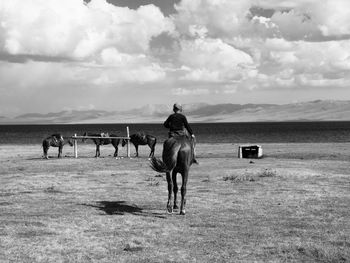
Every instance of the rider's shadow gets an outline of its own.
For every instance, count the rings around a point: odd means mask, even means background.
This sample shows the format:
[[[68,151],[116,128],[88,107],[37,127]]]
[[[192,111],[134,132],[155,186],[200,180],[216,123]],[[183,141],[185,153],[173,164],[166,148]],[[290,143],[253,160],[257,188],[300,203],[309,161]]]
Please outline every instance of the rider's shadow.
[[[158,213],[154,213],[144,212],[143,209],[135,205],[129,205],[124,201],[97,201],[95,205],[93,204],[84,204],[84,205],[93,207],[98,209],[104,212],[109,215],[120,215],[131,214],[141,216],[152,216],[160,218],[165,218],[165,217]]]

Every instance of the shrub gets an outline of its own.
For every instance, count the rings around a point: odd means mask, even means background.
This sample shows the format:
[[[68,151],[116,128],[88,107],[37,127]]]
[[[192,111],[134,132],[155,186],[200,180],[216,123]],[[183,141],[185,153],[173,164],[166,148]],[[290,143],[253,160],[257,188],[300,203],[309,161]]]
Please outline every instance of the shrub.
[[[276,171],[271,169],[272,168],[268,168],[264,169],[261,173],[258,174],[259,177],[274,177],[278,174],[277,173]]]

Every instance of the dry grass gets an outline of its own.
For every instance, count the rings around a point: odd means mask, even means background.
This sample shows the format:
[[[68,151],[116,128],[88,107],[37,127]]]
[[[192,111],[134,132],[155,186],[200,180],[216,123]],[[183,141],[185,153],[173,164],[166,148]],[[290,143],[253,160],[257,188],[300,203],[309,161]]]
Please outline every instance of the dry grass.
[[[1,146],[0,154],[0,262],[350,262],[350,178],[348,170],[350,157],[349,144],[272,144],[264,145],[265,158],[257,160],[237,159],[237,147],[227,144],[218,145],[198,144],[199,166],[192,166],[189,179],[186,216],[166,215],[165,210],[167,191],[165,177],[152,171],[147,158],[149,151],[146,147],[140,149],[141,158],[117,160],[110,156],[114,151],[107,146],[100,151],[104,158],[94,159],[94,148],[90,145],[83,145],[80,149],[80,159],[73,159],[72,148],[65,148],[64,153],[68,158],[42,160],[40,146]],[[162,145],[158,145],[156,155],[160,155]],[[57,153],[50,150],[50,156],[54,157]]]
[[[263,177],[275,177],[277,174],[278,173],[274,170],[270,168],[265,168],[267,169],[263,169],[260,171],[250,171],[247,169],[243,170],[245,171],[236,170],[234,175],[224,176],[223,179],[225,181],[238,182],[242,182],[247,181],[254,182],[258,180]]]

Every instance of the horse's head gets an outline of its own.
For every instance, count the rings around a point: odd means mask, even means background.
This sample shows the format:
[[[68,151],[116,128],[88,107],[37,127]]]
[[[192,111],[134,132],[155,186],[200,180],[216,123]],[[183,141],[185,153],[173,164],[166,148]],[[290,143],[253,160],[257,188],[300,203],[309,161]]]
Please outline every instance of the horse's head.
[[[84,137],[89,135],[88,134],[86,131],[83,135]],[[88,138],[82,138],[82,142],[85,142],[87,139]]]
[[[73,145],[73,141],[70,137],[68,140],[68,144],[72,147]]]

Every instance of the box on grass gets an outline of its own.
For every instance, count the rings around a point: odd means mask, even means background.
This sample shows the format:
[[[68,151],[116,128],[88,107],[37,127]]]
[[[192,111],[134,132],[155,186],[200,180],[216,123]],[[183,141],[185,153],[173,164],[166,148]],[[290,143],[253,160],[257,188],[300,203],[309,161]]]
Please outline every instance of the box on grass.
[[[263,151],[261,146],[259,145],[240,145],[239,147],[238,154],[238,158],[262,158],[263,154]]]

